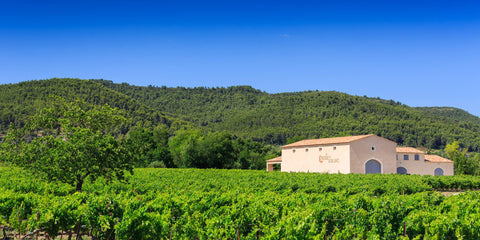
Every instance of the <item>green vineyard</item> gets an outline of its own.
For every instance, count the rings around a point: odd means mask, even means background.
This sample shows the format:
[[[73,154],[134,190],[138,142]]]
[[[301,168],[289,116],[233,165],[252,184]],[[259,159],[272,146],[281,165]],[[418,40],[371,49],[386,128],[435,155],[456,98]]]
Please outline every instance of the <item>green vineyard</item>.
[[[289,173],[236,170],[163,169],[136,169],[134,175],[127,177],[127,182],[115,182],[108,184],[104,179],[98,179],[94,182],[86,183],[82,192],[78,193],[69,185],[41,182],[20,169],[0,168],[0,237],[14,239],[51,239],[62,237],[73,239],[425,239],[480,239],[480,193],[476,191],[480,186],[480,178],[465,176],[445,177],[431,176],[380,175]],[[462,193],[445,196],[439,192],[448,190]]]

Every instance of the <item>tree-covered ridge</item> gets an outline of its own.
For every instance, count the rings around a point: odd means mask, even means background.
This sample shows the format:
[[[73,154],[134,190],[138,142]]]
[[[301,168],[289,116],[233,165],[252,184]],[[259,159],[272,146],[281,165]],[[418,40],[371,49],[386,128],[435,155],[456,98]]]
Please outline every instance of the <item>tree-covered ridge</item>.
[[[269,94],[246,86],[211,88],[200,87],[196,88],[141,87],[124,84],[115,84],[109,81],[99,81],[105,86],[128,95],[153,108],[181,117],[198,125],[217,131],[227,131],[241,137],[250,137],[257,140],[275,144],[285,144],[288,138],[297,137],[311,138],[367,134],[375,134],[393,140],[401,145],[420,146],[436,149],[444,148],[447,143],[458,140],[461,146],[473,151],[480,151],[480,125],[473,122],[458,123],[454,118],[442,116],[419,109],[412,108],[394,101],[348,95],[344,93],[334,92],[310,91],[289,93]]]
[[[480,124],[480,118],[471,114],[464,110],[452,107],[418,107],[415,109],[418,109],[422,111],[430,113],[436,116],[449,118],[454,120],[460,123],[464,122],[467,123]]]
[[[92,104],[106,104],[123,110],[128,123],[116,131],[125,134],[134,126],[146,127],[150,129],[162,123],[175,126],[175,130],[191,121],[204,132],[215,131],[225,131],[235,136],[273,144],[285,144],[289,138],[314,138],[366,134],[375,134],[397,142],[401,145],[421,146],[433,149],[443,149],[447,144],[457,140],[461,147],[465,147],[472,151],[480,151],[480,124],[475,121],[476,117],[469,115],[461,110],[439,112],[439,109],[412,108],[391,100],[354,96],[337,92],[308,91],[302,92],[271,94],[246,86],[207,88],[202,87],[192,88],[179,87],[175,88],[149,86],[145,87],[135,86],[126,83],[116,84],[110,81],[69,79],[51,79],[39,81],[29,81],[16,84],[0,85],[0,132],[5,132],[11,122],[21,126],[28,117],[34,114],[44,106],[46,97],[53,94],[70,101],[81,99]]]
[[[0,160],[27,168],[38,161],[41,166],[51,166],[38,160],[54,161],[65,167],[62,160],[71,161],[76,157],[84,159],[79,152],[87,152],[91,154],[100,149],[99,156],[110,147],[118,143],[116,150],[126,149],[130,156],[124,159],[132,158],[136,167],[171,167],[264,169],[266,159],[278,156],[277,148],[249,139],[244,139],[229,133],[220,131],[216,132],[206,131],[186,121],[165,115],[128,96],[105,87],[97,82],[74,79],[53,79],[42,81],[35,81],[14,85],[6,85],[1,88],[4,93],[13,95],[9,100],[7,95],[2,95],[4,101],[0,109],[8,117],[2,121],[11,128],[0,131]],[[42,124],[44,120],[49,119],[60,122],[79,112],[87,113],[96,109],[110,108],[112,106],[122,120],[98,135],[96,129],[90,129],[93,125],[103,123],[104,119],[95,120],[96,115],[87,116],[82,120],[92,123],[79,130],[62,132],[69,129],[58,124],[54,126]],[[57,112],[50,109],[70,109],[61,115]],[[68,106],[82,106],[81,111],[76,108],[68,108]],[[94,163],[99,159],[92,156],[90,163]],[[15,134],[19,128],[26,134]],[[104,147],[96,147],[102,143],[109,143]],[[79,138],[66,137],[69,133]],[[13,120],[8,122],[9,113]],[[45,111],[53,114],[45,116]],[[106,157],[116,155],[107,153]],[[58,108],[58,103],[64,107]],[[30,124],[36,125],[33,129]],[[77,176],[87,175],[83,173]],[[73,157],[69,157],[70,152]]]
[[[133,126],[140,126],[151,127],[159,124],[176,125],[188,125],[188,123],[160,112],[120,92],[107,88],[95,81],[75,79],[55,79],[22,82],[17,84],[12,84],[0,85],[0,133],[7,130],[11,122],[21,127],[29,117],[35,114],[44,107],[49,96],[53,95],[61,97],[70,102],[80,99],[94,105],[102,105],[107,104],[112,107],[120,109],[127,119],[127,123],[117,129],[121,133],[125,134]]]

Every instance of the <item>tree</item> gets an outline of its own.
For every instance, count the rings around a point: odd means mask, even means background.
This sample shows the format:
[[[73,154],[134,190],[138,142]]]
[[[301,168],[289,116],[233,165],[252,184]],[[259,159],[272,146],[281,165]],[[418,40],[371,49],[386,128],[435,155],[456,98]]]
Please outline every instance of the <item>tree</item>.
[[[24,168],[33,172],[39,176],[50,181],[59,181],[70,184],[75,187],[75,191],[81,191],[84,181],[88,176],[92,181],[101,176],[109,180],[116,179],[123,180],[125,171],[129,171],[133,174],[133,164],[130,156],[123,143],[110,134],[115,126],[125,120],[116,110],[107,105],[99,106],[92,106],[82,101],[77,101],[70,103],[58,97],[51,97],[50,102],[50,107],[44,109],[30,119],[23,128],[18,129],[12,125],[6,137],[6,141],[14,153],[10,159],[13,164]]]
[[[196,167],[201,168],[233,168],[235,160],[234,151],[232,140],[232,136],[226,132],[214,132],[205,136],[205,137],[198,145],[198,158]]]
[[[6,162],[9,157],[8,157],[10,152],[6,149],[8,149],[8,147],[3,136],[0,136],[0,166],[5,165]]]
[[[447,144],[444,150],[448,158],[453,160],[454,159],[462,155],[464,155],[460,149],[459,142],[457,141],[455,141],[450,144]]]
[[[174,136],[169,139],[168,143],[171,155],[172,155],[174,164],[178,167],[183,168],[195,167],[197,158],[196,154],[197,154],[196,147],[200,141],[204,138],[204,134],[198,130],[192,129],[186,130],[179,130],[175,132]]]
[[[131,130],[128,134],[128,138],[126,139],[127,143],[127,147],[132,154],[133,152],[133,156],[138,164],[137,168],[138,167],[144,167],[151,163],[155,160],[153,154],[155,148],[155,144],[153,141],[153,134],[151,130],[142,127],[138,127]]]
[[[479,162],[475,159],[467,156],[467,149],[461,150],[458,142],[454,141],[453,143],[449,144],[447,144],[445,150],[444,150],[448,158],[454,161],[454,164],[455,174],[459,174],[478,175],[479,169]]]
[[[169,138],[170,137],[169,130],[167,126],[163,124],[156,126],[153,130],[153,140],[156,144],[156,148],[154,152],[155,160],[158,161],[163,162],[163,164],[167,167],[174,167],[174,165],[168,144]]]
[[[132,153],[138,164],[137,168],[138,167],[143,167],[150,166],[150,164],[155,163],[154,166],[158,166],[173,167],[173,163],[171,157],[168,147],[168,141],[169,135],[167,126],[163,124],[160,124],[152,130],[147,128],[137,127],[130,131],[126,139],[128,150]]]
[[[225,132],[215,132],[204,135],[199,130],[180,130],[176,132],[174,137],[170,138],[169,143],[170,151],[173,157],[176,166],[183,168],[233,168],[235,160],[233,143],[231,135]]]
[[[278,150],[277,152],[274,147],[270,146],[266,146],[260,142],[256,142],[251,139],[236,138],[233,143],[233,146],[235,155],[234,157],[236,160],[234,168],[264,170],[266,166],[264,161],[276,157],[281,154]]]

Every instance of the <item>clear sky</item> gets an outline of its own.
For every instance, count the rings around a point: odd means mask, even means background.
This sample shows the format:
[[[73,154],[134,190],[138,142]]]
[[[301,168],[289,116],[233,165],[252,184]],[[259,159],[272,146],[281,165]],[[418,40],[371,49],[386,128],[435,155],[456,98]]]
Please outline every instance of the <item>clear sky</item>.
[[[41,1],[1,0],[0,5],[0,84],[55,77],[100,78],[143,86],[151,85],[177,87],[249,85],[270,93],[312,90],[333,90],[356,95],[392,99],[411,106],[458,106],[480,117],[480,1],[444,0],[429,1],[393,0],[371,1],[367,0],[291,1],[232,0],[210,1],[159,1],[45,0]]]

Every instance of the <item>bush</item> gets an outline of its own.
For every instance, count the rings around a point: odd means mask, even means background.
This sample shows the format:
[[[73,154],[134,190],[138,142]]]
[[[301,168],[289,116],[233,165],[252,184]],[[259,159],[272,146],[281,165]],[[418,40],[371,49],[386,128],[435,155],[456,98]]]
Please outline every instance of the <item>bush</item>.
[[[166,166],[164,162],[162,161],[155,161],[151,163],[147,166],[150,168],[166,168]]]

